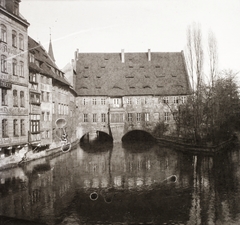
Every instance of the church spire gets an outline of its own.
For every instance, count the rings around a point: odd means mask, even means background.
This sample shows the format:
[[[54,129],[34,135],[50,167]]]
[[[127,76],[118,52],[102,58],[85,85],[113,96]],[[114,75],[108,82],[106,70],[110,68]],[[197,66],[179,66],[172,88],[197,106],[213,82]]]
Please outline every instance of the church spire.
[[[51,31],[50,34],[50,40],[49,47],[48,54],[55,63],[55,58],[54,57],[52,45],[51,38]]]

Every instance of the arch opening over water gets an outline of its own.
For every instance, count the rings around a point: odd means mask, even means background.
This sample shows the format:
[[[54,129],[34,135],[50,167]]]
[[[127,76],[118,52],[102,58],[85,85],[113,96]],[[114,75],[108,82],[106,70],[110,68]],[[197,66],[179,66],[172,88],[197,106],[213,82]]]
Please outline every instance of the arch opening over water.
[[[95,143],[102,142],[100,143],[107,142],[113,142],[113,138],[111,136],[104,132],[100,131],[92,131],[87,133],[86,133],[82,136],[80,140],[80,144],[89,143]]]
[[[151,142],[155,141],[154,137],[149,133],[145,131],[141,130],[135,130],[131,131],[127,133],[122,137],[122,141],[123,143],[132,142],[139,142],[137,141],[146,142]]]

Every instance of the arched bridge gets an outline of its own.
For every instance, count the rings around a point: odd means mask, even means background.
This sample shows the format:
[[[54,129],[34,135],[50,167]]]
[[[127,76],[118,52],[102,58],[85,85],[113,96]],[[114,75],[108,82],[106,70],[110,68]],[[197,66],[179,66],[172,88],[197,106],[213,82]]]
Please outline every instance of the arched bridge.
[[[84,138],[82,137],[87,134],[87,139],[89,140],[93,140],[99,136],[99,131],[100,133],[102,132],[108,134],[113,140],[113,142],[121,142],[123,137],[127,134],[132,131],[143,131],[148,133],[153,136],[154,136],[154,130],[156,126],[156,123],[152,122],[133,123],[125,122],[121,122],[123,123],[119,123],[101,124],[93,123],[83,124],[85,123],[80,124],[80,125],[77,130],[79,139],[80,139]]]

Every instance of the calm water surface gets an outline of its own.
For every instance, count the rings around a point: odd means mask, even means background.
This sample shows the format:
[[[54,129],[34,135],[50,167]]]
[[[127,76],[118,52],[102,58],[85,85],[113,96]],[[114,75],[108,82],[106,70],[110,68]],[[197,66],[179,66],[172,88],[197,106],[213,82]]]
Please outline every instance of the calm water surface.
[[[21,167],[0,172],[1,181],[0,188],[0,215],[15,218],[41,222],[47,224],[185,224],[189,225],[200,224],[234,225],[240,224],[240,158],[239,147],[224,152],[213,157],[209,156],[199,156],[185,153],[153,144],[140,143],[129,145],[118,144],[90,147],[78,147],[67,153],[53,157],[34,161]]]

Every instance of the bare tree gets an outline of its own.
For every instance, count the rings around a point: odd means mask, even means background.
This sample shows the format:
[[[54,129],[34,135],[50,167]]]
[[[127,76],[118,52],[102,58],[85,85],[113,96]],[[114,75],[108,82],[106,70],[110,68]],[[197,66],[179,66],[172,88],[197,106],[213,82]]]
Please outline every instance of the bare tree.
[[[217,78],[218,62],[218,54],[217,41],[215,36],[213,32],[211,31],[209,31],[208,38],[208,53],[209,57],[210,75],[210,83],[212,87],[214,86],[214,82]]]
[[[200,91],[203,80],[203,67],[204,55],[202,39],[202,33],[201,28],[199,24],[193,23],[192,25],[187,28],[187,43],[186,54],[187,58],[186,62],[187,64],[188,72],[190,76],[192,84],[192,88],[194,92]]]

